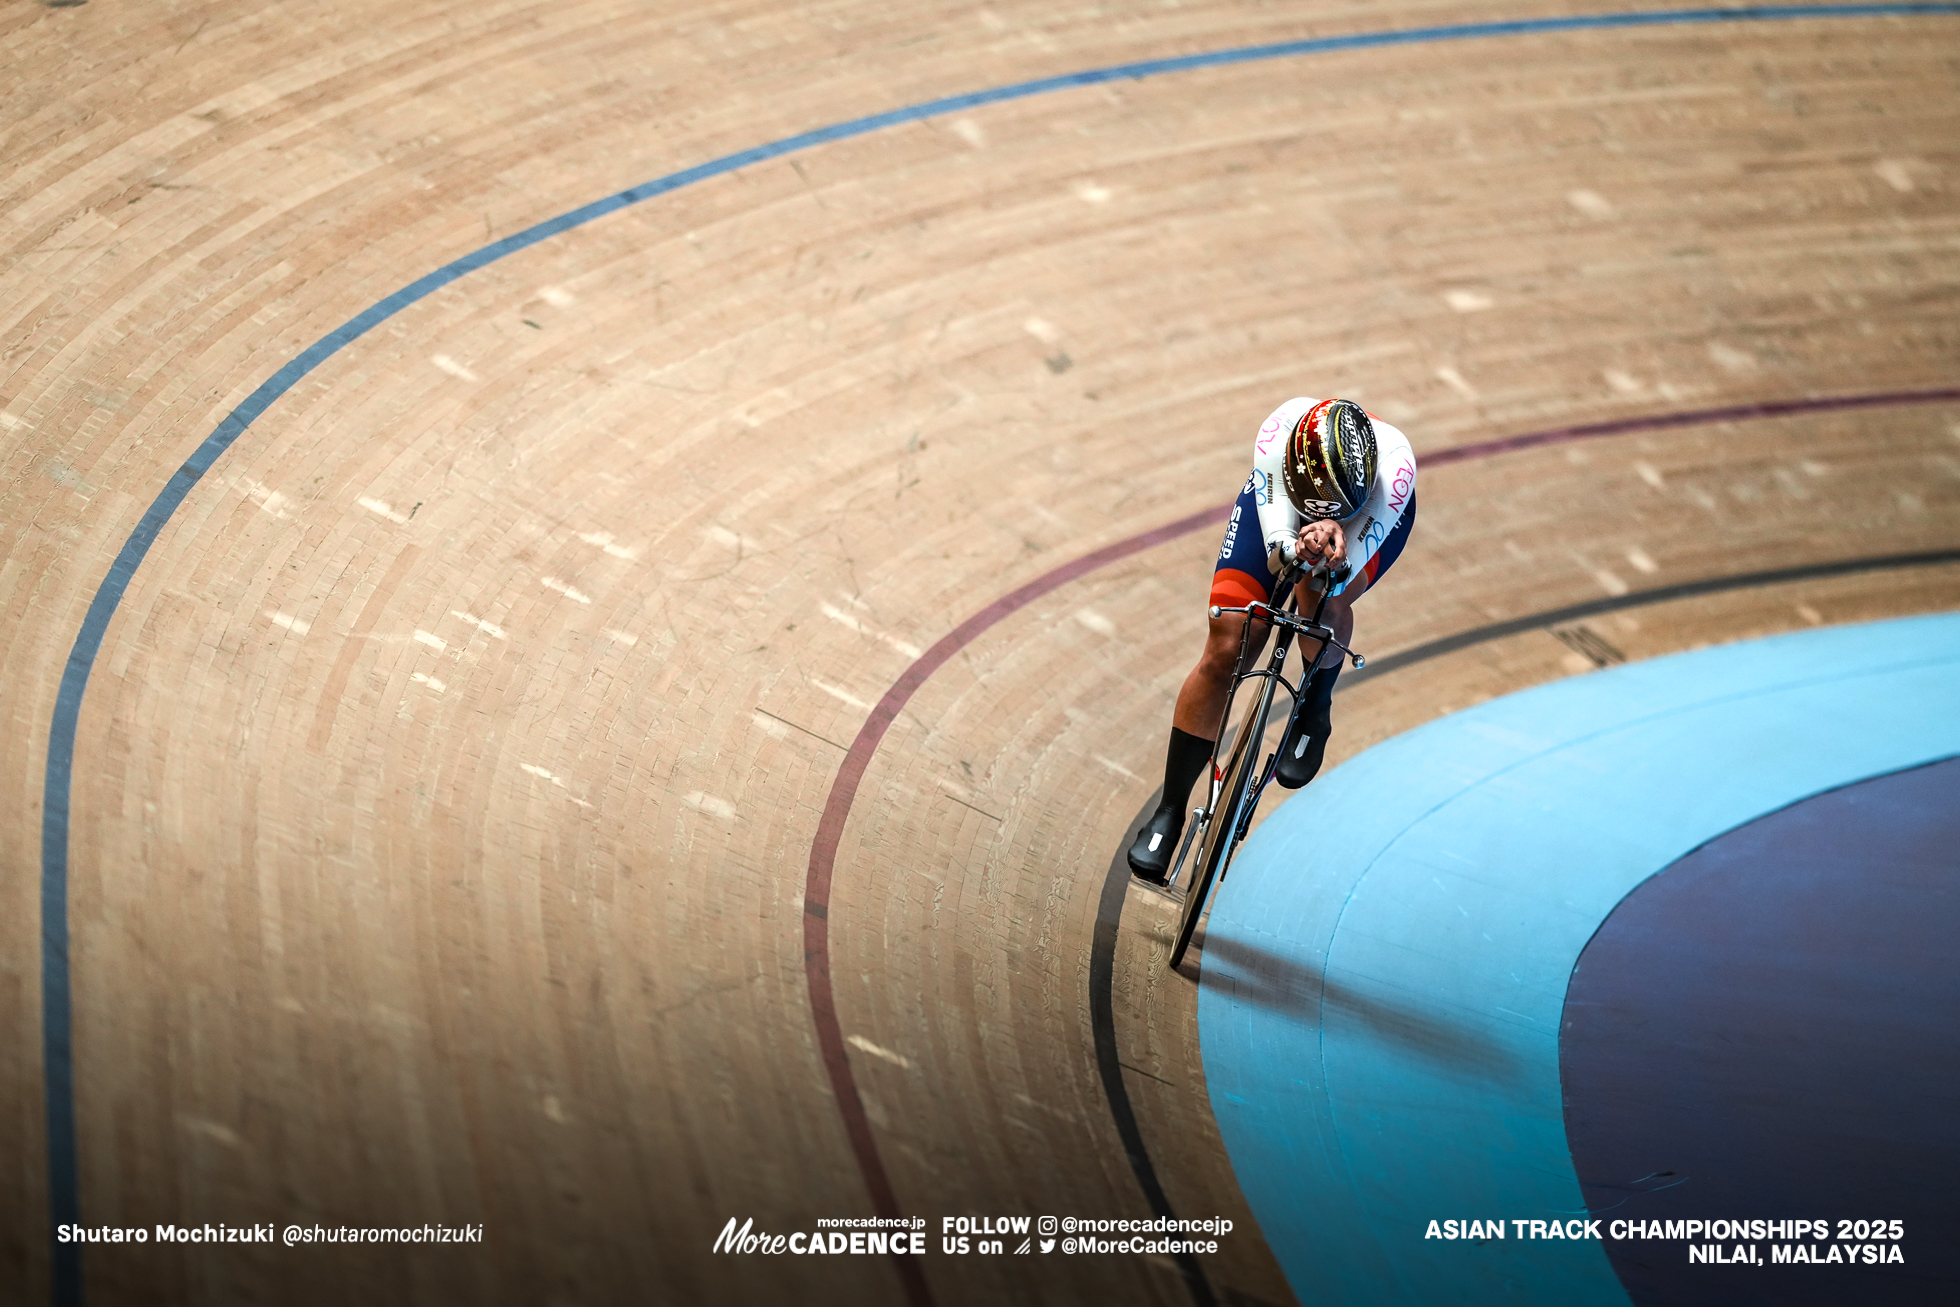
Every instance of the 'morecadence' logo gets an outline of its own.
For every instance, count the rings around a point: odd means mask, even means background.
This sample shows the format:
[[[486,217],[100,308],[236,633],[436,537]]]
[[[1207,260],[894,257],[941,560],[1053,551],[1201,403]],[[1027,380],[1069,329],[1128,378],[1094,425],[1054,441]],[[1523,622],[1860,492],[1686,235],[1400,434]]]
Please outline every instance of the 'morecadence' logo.
[[[860,1218],[849,1224],[884,1228],[795,1232],[779,1235],[755,1230],[753,1217],[738,1226],[731,1216],[712,1246],[711,1252],[744,1255],[858,1255],[925,1254],[927,1245],[920,1218]],[[843,1222],[820,1221],[823,1225]]]

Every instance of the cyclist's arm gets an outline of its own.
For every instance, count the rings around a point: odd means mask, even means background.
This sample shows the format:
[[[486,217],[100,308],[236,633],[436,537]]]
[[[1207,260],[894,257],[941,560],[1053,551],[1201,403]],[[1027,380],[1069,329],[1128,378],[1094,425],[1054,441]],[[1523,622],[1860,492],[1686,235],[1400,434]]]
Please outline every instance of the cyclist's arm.
[[[1290,546],[1296,541],[1302,519],[1285,493],[1282,474],[1287,438],[1294,425],[1318,401],[1300,396],[1290,400],[1275,410],[1263,423],[1255,443],[1253,462],[1253,480],[1257,496],[1261,535],[1268,551],[1284,543]]]
[[[1339,523],[1352,573],[1348,586],[1354,585],[1353,578],[1364,575],[1366,566],[1393,530],[1415,494],[1416,462],[1410,442],[1400,430],[1376,419],[1374,424],[1377,440],[1377,473],[1375,484],[1359,512]],[[1346,587],[1337,587],[1335,594],[1341,594]]]

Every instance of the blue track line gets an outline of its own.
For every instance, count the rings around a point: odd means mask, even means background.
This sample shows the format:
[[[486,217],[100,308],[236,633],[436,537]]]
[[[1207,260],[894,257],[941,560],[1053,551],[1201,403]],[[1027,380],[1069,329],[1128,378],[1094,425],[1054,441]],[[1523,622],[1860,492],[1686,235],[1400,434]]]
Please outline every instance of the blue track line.
[[[326,361],[383,322],[478,268],[621,209],[759,162],[947,113],[1086,86],[1259,61],[1370,48],[1586,30],[1804,19],[1960,15],[1960,2],[1710,8],[1501,21],[1374,32],[1261,45],[1109,66],[952,96],[825,126],[695,165],[603,198],[478,249],[422,277],[376,303],[305,349],[267,379],[219,425],[173,475],[129,536],[89,606],[63,672],[51,723],[44,789],[42,880],[42,994],[51,1225],[79,1223],[67,892],[68,820],[76,730],[84,691],[110,622],[150,547],[198,481],[265,410]],[[83,1297],[79,1246],[55,1242],[53,1297],[57,1307],[79,1307]]]

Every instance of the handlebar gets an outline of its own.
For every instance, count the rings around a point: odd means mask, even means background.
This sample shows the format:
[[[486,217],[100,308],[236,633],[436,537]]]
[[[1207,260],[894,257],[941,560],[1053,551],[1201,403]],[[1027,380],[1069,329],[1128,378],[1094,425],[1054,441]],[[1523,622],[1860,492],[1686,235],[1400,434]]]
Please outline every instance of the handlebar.
[[[1323,648],[1329,645],[1339,649],[1349,657],[1357,670],[1366,666],[1365,658],[1336,640],[1332,628],[1273,607],[1266,602],[1237,607],[1209,606],[1208,613],[1213,620],[1228,613],[1241,613],[1265,622],[1285,626],[1303,635],[1323,641]],[[1329,569],[1324,560],[1306,572],[1310,578],[1339,584],[1351,574],[1345,563],[1337,569]],[[1298,574],[1302,569],[1290,565],[1285,573]],[[1281,581],[1289,578],[1283,573]]]
[[[1311,579],[1338,585],[1343,583],[1353,574],[1350,565],[1344,561],[1337,567],[1331,568],[1324,559],[1307,571],[1307,576]],[[1296,563],[1291,570],[1297,572],[1301,570]]]
[[[1268,553],[1268,569],[1278,575],[1281,584],[1289,582],[1304,572],[1313,579],[1339,584],[1345,581],[1351,573],[1350,565],[1344,560],[1337,569],[1330,569],[1325,558],[1314,564],[1311,569],[1303,568],[1299,562],[1290,558],[1290,542],[1272,546]]]

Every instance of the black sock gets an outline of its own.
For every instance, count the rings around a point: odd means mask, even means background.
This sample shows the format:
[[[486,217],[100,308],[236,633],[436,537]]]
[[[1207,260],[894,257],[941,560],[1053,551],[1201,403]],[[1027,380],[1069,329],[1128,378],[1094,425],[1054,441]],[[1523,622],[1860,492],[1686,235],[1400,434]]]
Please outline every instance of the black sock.
[[[1316,668],[1309,680],[1303,699],[1303,716],[1307,720],[1318,724],[1328,722],[1331,711],[1331,696],[1342,666],[1337,664],[1331,667]]]
[[[1160,808],[1170,808],[1181,812],[1193,786],[1210,761],[1215,743],[1173,727],[1167,752],[1164,787]]]

